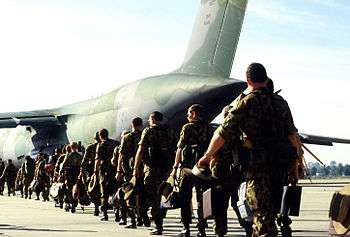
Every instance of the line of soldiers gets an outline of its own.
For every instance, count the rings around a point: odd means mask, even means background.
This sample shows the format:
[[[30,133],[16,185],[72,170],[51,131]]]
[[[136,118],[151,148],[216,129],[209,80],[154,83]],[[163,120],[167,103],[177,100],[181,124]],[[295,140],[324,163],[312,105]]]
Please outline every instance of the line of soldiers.
[[[302,152],[301,146],[289,107],[286,101],[274,91],[272,81],[267,76],[264,66],[258,63],[252,63],[247,70],[248,93],[242,94],[230,105],[224,108],[224,122],[215,130],[205,119],[205,106],[194,104],[188,108],[187,117],[188,122],[183,126],[177,142],[171,129],[163,123],[163,114],[157,111],[151,113],[148,120],[149,126],[143,129],[143,119],[136,117],[131,121],[132,130],[122,134],[121,143],[109,138],[107,129],[103,129],[96,133],[95,141],[87,147],[83,156],[79,151],[79,145],[74,142],[57,151],[49,158],[42,155],[37,159],[34,172],[31,172],[31,160],[28,156],[20,169],[23,180],[23,193],[27,198],[29,184],[36,180],[41,188],[35,192],[42,192],[44,200],[48,200],[48,190],[51,184],[57,188],[57,195],[53,194],[58,207],[63,208],[64,202],[66,211],[75,212],[78,204],[89,205],[91,201],[95,207],[94,215],[98,216],[102,211],[102,221],[108,221],[108,210],[113,207],[116,221],[128,228],[136,228],[143,225],[149,227],[153,219],[155,226],[150,235],[163,235],[163,220],[166,216],[167,208],[162,208],[161,201],[164,195],[163,184],[171,179],[176,181],[179,192],[183,229],[178,236],[190,237],[190,225],[192,221],[192,188],[196,189],[198,237],[206,236],[207,222],[203,215],[203,193],[211,187],[217,194],[214,221],[214,230],[217,236],[225,236],[227,232],[227,210],[231,198],[231,205],[248,236],[277,236],[276,219],[281,228],[283,236],[291,236],[291,219],[287,216],[278,216],[284,185],[295,184],[299,176]],[[246,197],[253,214],[252,220],[242,218],[237,206],[239,185],[246,180]],[[192,169],[200,170],[208,179],[195,175]],[[151,208],[151,219],[147,214]]]

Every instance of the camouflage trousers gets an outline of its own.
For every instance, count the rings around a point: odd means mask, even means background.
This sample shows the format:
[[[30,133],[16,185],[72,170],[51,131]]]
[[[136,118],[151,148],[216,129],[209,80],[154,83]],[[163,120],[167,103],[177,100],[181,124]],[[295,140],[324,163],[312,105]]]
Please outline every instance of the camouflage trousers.
[[[31,190],[29,190],[29,187],[34,177],[32,176],[24,176],[23,181],[23,192],[26,198],[27,197],[29,196],[27,195],[31,196]]]
[[[252,210],[253,214],[253,232],[252,237],[274,237],[278,235],[278,232],[276,224],[277,213],[279,212],[283,190],[283,185],[285,184],[286,172],[276,169],[273,172],[271,168],[265,168],[260,167],[260,171],[256,170],[248,173],[247,180],[247,199],[248,203]],[[262,169],[265,172],[261,172]]]
[[[13,179],[14,180],[10,179],[12,180],[6,180],[6,184],[8,189],[8,196],[10,196],[10,194],[16,195],[15,194],[15,180]]]
[[[99,174],[99,178],[101,197],[101,211],[105,213],[106,213],[109,206],[108,200],[110,195],[114,194],[117,190],[117,182],[115,179],[115,172],[107,171],[109,172],[104,172],[100,171]]]
[[[146,203],[145,205],[146,209],[151,206],[151,214],[155,222],[157,228],[158,228],[162,229],[163,223],[163,219],[166,215],[166,210],[164,210],[160,209],[160,204],[161,196],[159,193],[159,187],[162,182],[165,181],[169,174],[169,172],[170,171],[151,167],[145,165],[144,170],[144,194],[146,198]]]

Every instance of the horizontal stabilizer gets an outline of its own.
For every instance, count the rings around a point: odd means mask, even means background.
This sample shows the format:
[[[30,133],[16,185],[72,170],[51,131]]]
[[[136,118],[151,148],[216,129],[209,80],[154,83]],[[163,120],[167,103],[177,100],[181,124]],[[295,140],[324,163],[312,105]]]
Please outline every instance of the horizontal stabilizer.
[[[337,138],[321,136],[308,134],[303,133],[299,133],[300,138],[302,143],[319,145],[323,145],[332,146],[334,142],[335,143],[350,144],[350,140],[348,139]]]

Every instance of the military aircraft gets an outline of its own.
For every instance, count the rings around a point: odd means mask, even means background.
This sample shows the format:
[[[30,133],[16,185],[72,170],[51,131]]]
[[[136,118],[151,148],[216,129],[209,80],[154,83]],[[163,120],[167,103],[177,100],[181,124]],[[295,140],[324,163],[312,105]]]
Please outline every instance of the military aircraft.
[[[234,100],[246,87],[246,83],[236,79],[229,79],[247,5],[247,0],[201,0],[199,12],[196,19],[192,35],[185,58],[181,66],[169,74],[154,76],[132,82],[100,97],[52,109],[24,112],[0,113],[0,156],[4,159],[13,159],[27,154],[34,155],[39,152],[52,153],[55,147],[59,147],[71,141],[79,141],[85,146],[91,142],[95,132],[105,127],[110,131],[111,137],[119,139],[123,130],[127,129],[132,118],[138,116],[146,120],[151,112],[156,110],[163,113],[167,124],[178,131],[184,123],[187,107],[194,103],[205,104],[207,109],[206,117],[210,122],[220,113],[222,108]],[[308,135],[302,136],[303,142],[316,143],[330,145],[334,142],[350,143],[350,140],[339,140]]]

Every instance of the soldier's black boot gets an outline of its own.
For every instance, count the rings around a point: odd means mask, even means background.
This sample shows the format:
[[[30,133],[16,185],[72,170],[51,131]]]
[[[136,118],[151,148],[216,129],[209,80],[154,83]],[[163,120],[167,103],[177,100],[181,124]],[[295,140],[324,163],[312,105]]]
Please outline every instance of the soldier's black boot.
[[[151,222],[149,217],[146,212],[142,217],[143,223],[145,227],[150,227],[151,226]]]
[[[103,211],[103,217],[99,220],[104,221],[108,221],[108,216],[107,211]]]
[[[75,213],[76,211],[76,206],[73,204],[72,203],[71,213]]]
[[[292,231],[290,226],[281,226],[281,233],[282,237],[292,237]]]
[[[154,229],[150,231],[150,235],[162,235],[163,231],[163,220],[161,219],[155,219],[156,228],[154,228]]]
[[[137,228],[136,224],[136,220],[134,219],[135,218],[131,219],[131,224],[130,224],[124,227],[127,228],[132,229],[136,229]]]
[[[119,211],[115,211],[115,222],[118,222],[116,223],[120,222],[121,218],[120,219]]]
[[[143,226],[143,221],[142,217],[137,217],[137,226],[139,227]]]
[[[206,237],[206,233],[204,228],[201,228],[198,230],[197,237]]]
[[[65,205],[65,208],[64,208],[67,213],[70,209],[70,206],[67,202]]]
[[[99,216],[99,207],[96,205],[95,204],[94,216]]]
[[[123,217],[122,216],[120,223],[119,221],[119,225],[127,225],[127,219]]]
[[[162,235],[163,229],[164,228],[159,228],[158,227],[154,228],[154,229],[150,231],[150,235]]]
[[[287,216],[279,216],[277,219],[277,223],[280,227],[282,237],[292,237],[292,230],[290,226],[290,225],[292,222],[292,220]]]
[[[190,228],[189,224],[184,224],[184,226],[179,235],[176,236],[178,237],[190,237]]]

